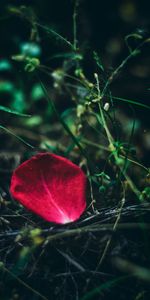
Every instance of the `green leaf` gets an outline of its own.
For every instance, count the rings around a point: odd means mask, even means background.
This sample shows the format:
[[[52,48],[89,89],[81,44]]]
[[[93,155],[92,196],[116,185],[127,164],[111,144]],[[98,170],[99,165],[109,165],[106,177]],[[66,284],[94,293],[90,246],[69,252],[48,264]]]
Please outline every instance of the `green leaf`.
[[[38,101],[39,100],[45,96],[42,88],[40,84],[35,84],[32,89],[31,94],[31,96],[34,101]]]
[[[21,91],[23,90],[16,90],[13,95],[13,99],[11,104],[11,108],[16,111],[20,112],[18,113],[23,113],[25,109],[26,110],[27,109],[27,105],[25,101],[25,97],[23,92]]]
[[[0,93],[9,93],[13,92],[14,88],[13,84],[11,82],[7,81],[1,81],[0,84]]]
[[[75,113],[75,109],[73,108],[68,108],[70,109],[66,109],[61,115],[61,118],[67,125],[73,134],[76,134],[76,128],[75,117],[76,117]]]
[[[8,60],[4,59],[0,61],[0,71],[10,71],[12,68],[12,66]]]
[[[36,43],[34,42],[29,42],[21,44],[21,54],[26,56],[33,57],[33,58],[36,57],[40,56],[41,52],[40,46]]]
[[[148,187],[145,187],[141,194],[141,197],[140,197],[142,201],[146,200],[150,200],[150,187],[146,186]]]
[[[37,115],[34,115],[34,116],[29,119],[28,118],[25,122],[25,125],[32,128],[32,127],[37,126],[38,126],[42,123],[42,119],[41,116]]]
[[[3,106],[0,105],[0,110],[5,112],[20,116],[27,117],[31,117],[31,115],[21,113],[11,109],[7,107]]]

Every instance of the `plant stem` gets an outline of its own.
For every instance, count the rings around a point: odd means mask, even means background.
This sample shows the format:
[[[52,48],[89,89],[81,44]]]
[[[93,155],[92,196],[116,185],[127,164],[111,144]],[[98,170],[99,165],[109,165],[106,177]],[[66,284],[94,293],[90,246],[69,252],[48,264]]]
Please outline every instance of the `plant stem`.
[[[139,200],[140,198],[140,191],[138,190],[133,182],[130,177],[129,177],[124,169],[123,167],[122,169],[122,161],[118,156],[116,149],[114,145],[114,140],[110,132],[106,122],[104,114],[102,109],[101,104],[102,97],[100,92],[99,81],[97,73],[94,74],[96,80],[97,94],[97,100],[100,113],[100,115],[103,127],[106,133],[108,140],[109,144],[109,148],[111,152],[112,153],[115,160],[116,165],[118,166],[121,172],[126,179],[131,189],[136,195]]]

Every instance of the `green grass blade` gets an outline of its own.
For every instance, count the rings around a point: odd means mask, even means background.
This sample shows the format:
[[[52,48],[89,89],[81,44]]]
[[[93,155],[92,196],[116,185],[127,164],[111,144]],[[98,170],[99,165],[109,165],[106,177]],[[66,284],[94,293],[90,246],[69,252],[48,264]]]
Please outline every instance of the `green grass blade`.
[[[91,299],[100,293],[100,292],[108,289],[115,286],[116,285],[128,278],[132,276],[130,275],[125,275],[118,278],[114,279],[113,279],[109,281],[108,281],[96,288],[92,290],[85,295],[81,298],[79,299],[82,300],[87,300]]]
[[[0,110],[8,113],[20,116],[25,117],[31,117],[31,115],[21,113],[11,109],[7,107],[3,106],[0,105]]]
[[[72,43],[70,42],[65,38],[57,32],[56,31],[52,29],[37,22],[35,22],[36,25],[44,30],[48,33],[51,34],[57,38],[62,41],[74,50],[74,47]]]
[[[8,133],[12,135],[22,142],[26,145],[33,149],[34,149],[34,146],[33,146],[17,135],[12,132],[12,131],[5,127],[1,125],[0,124],[0,129],[2,129]]]
[[[112,96],[113,99],[118,100],[129,103],[129,104],[133,104],[147,109],[150,109],[150,106],[144,104],[140,102],[135,101],[128,99],[126,99],[118,97]]]

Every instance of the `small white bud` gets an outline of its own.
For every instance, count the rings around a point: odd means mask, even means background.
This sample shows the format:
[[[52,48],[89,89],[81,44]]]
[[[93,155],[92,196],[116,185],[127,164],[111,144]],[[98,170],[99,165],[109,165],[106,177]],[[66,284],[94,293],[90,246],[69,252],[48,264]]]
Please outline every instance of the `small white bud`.
[[[106,102],[104,106],[104,110],[107,111],[108,111],[110,106],[108,102]]]
[[[96,73],[94,73],[94,76],[97,81],[98,79],[98,74]]]

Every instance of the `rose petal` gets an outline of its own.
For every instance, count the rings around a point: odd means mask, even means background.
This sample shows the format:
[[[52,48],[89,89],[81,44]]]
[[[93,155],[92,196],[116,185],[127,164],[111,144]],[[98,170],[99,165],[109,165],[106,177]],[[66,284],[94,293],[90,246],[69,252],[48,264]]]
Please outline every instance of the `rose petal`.
[[[50,153],[41,153],[22,163],[14,172],[12,176],[10,191],[14,199],[21,203],[25,207],[48,221],[63,224],[77,220],[84,211],[86,207],[86,177],[81,169],[66,158]]]

